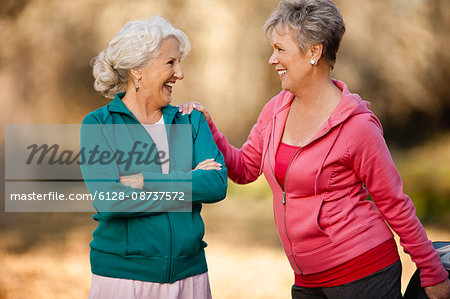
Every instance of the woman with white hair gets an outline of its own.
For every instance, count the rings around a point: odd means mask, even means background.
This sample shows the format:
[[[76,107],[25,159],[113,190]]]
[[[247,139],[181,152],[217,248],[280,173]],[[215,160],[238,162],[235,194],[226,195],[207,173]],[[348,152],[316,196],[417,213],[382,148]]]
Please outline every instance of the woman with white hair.
[[[409,253],[420,270],[422,285],[430,298],[448,299],[450,294],[448,275],[417,217],[413,203],[402,191],[402,183],[384,140],[380,122],[369,108],[369,103],[349,91],[345,83],[330,78],[330,70],[334,67],[336,56],[345,28],[340,12],[331,0],[282,0],[266,22],[263,30],[270,39],[273,52],[269,60],[279,76],[283,90],[265,105],[245,144],[239,149],[230,145],[225,136],[217,130],[207,110],[199,103],[184,103],[178,108],[184,113],[190,113],[193,107],[204,113],[219,149],[224,154],[229,177],[235,182],[243,184],[255,181],[263,172],[273,192],[274,217],[283,248],[295,273],[295,283],[292,288],[292,298],[401,298],[400,278],[401,268],[397,247],[390,228],[396,232],[405,251]],[[373,201],[367,200],[371,194]]]
[[[94,197],[93,205],[98,211],[93,217],[99,224],[93,235],[90,255],[92,274],[90,298],[211,298],[204,248],[208,245],[203,241],[204,225],[200,213],[203,203],[212,203],[222,200],[226,194],[227,180],[223,157],[215,144],[206,121],[202,114],[182,115],[177,108],[170,105],[174,85],[184,77],[180,63],[190,50],[190,44],[186,35],[160,16],[127,23],[110,43],[92,62],[95,81],[95,89],[111,100],[107,105],[92,112],[85,117],[81,129],[81,143],[85,153],[97,155],[81,164],[82,173],[89,191]],[[167,204],[171,200],[177,200],[177,204]],[[179,132],[176,127],[189,129]],[[148,160],[142,153],[148,154]],[[187,204],[184,197],[189,197]]]

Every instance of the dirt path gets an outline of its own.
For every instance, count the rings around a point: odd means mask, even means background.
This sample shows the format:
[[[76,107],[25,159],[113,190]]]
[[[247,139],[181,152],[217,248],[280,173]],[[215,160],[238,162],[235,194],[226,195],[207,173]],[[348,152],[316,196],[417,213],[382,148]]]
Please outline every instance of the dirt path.
[[[279,242],[273,222],[270,201],[260,201],[236,199],[205,207],[204,214],[207,229],[206,240],[209,244],[207,254],[212,291],[214,299],[281,298],[290,298],[290,288],[293,281],[293,275]],[[91,234],[96,225],[88,215],[72,220],[66,217],[62,219],[43,217],[38,214],[18,221],[8,229],[3,229],[0,241],[0,299],[27,298],[31,299],[76,298],[87,298],[90,283],[89,250],[88,244],[91,239]],[[401,252],[401,256],[404,268],[403,275],[403,287],[416,268],[409,258]],[[450,240],[450,232],[428,227],[427,232],[432,240]]]

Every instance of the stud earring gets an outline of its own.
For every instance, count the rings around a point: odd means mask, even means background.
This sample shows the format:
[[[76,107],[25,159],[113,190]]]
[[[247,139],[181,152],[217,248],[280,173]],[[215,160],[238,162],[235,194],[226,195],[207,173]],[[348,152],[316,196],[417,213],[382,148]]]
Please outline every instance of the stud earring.
[[[135,89],[137,93],[139,90],[139,86],[136,86]]]
[[[313,65],[317,64],[315,63],[317,62],[313,59],[309,62]]]

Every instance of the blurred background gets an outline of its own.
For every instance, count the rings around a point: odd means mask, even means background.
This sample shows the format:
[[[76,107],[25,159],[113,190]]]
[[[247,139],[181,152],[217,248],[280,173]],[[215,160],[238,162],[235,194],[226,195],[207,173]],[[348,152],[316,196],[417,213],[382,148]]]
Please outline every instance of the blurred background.
[[[88,0],[67,1],[53,0],[0,0],[0,82],[2,97],[0,104],[2,169],[4,169],[4,125],[14,123],[33,123],[79,124],[87,113],[108,103],[94,88],[89,60],[102,50],[127,21],[159,14],[187,33],[192,43],[192,51],[183,63],[185,78],[174,87],[174,105],[191,99],[201,102],[210,110],[218,127],[235,146],[241,146],[265,103],[280,91],[278,75],[268,64],[271,48],[261,30],[262,24],[279,2],[272,0],[210,0],[122,1]],[[405,189],[417,206],[417,213],[432,240],[450,240],[450,38],[450,0],[393,0],[361,1],[337,0],[337,4],[343,15],[347,28],[332,76],[347,83],[349,89],[372,103],[372,108],[382,121],[388,145],[404,181]],[[226,201],[203,208],[206,227],[207,255],[214,298],[289,298],[293,276],[275,230],[272,214],[271,192],[263,178],[244,187],[231,184]],[[91,276],[89,264],[89,243],[96,224],[88,213],[4,213],[4,184],[1,184],[0,241],[0,298],[87,298]],[[415,268],[408,256],[402,255],[404,287]]]

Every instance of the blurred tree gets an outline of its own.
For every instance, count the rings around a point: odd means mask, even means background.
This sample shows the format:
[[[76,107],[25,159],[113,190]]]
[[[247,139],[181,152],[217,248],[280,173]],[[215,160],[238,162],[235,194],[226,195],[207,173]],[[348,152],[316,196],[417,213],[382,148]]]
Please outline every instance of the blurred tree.
[[[92,76],[88,61],[101,50],[127,20],[162,14],[188,33],[194,49],[184,63],[186,79],[179,83],[175,91],[175,103],[190,99],[202,101],[211,110],[216,121],[234,143],[242,144],[263,105],[281,89],[278,78],[267,62],[271,49],[261,31],[262,23],[278,3],[272,0],[222,1],[193,0],[189,1],[131,1],[127,2],[83,0],[73,2],[24,0],[14,1],[2,0],[0,19],[1,29],[0,36],[7,46],[0,49],[0,82],[5,88],[6,100],[2,103],[4,110],[21,111],[20,119],[37,121],[41,118],[52,121],[53,114],[39,107],[44,103],[55,107],[65,121],[79,121],[84,114],[106,102],[92,88]],[[430,138],[436,133],[450,128],[450,83],[450,60],[448,31],[450,27],[450,0],[386,0],[357,2],[346,0],[338,0],[337,4],[342,11],[347,28],[333,76],[348,83],[351,89],[373,103],[374,109],[381,118],[389,141],[399,146],[411,146]],[[7,117],[18,117],[12,114]]]
[[[127,21],[161,15],[186,32],[192,43],[192,52],[183,63],[185,79],[177,84],[174,90],[174,104],[193,99],[202,102],[211,112],[218,126],[236,146],[240,146],[245,140],[264,104],[280,91],[279,77],[268,62],[271,52],[269,41],[262,35],[261,28],[265,20],[277,4],[277,0],[204,0],[130,1],[84,0],[70,1],[48,0],[0,0],[0,85],[3,93],[0,105],[2,124],[7,123],[79,123],[87,113],[107,103],[93,88],[93,80],[89,60],[102,50]],[[405,174],[407,191],[421,210],[419,214],[427,220],[439,212],[448,223],[448,176],[449,162],[442,157],[450,156],[448,136],[450,129],[450,42],[448,33],[450,29],[450,0],[388,0],[368,1],[336,0],[347,27],[333,76],[347,83],[350,89],[373,103],[373,108],[382,121],[388,142],[403,149],[396,157],[408,156],[399,163]],[[405,147],[416,147],[434,140],[443,145],[436,153],[437,145],[423,146],[409,155]],[[421,162],[416,161],[420,154]]]
[[[0,0],[0,18],[13,18],[17,17],[25,7],[29,1],[30,0]]]
[[[342,9],[347,28],[336,70],[337,77],[346,78],[351,88],[358,92],[365,98],[373,102],[374,108],[382,119],[386,134],[390,142],[402,147],[416,145],[432,137],[441,131],[449,129],[450,95],[449,72],[450,62],[448,30],[450,26],[450,2],[438,0],[416,0],[412,1],[396,0],[381,0],[360,2],[356,5],[350,1],[337,1]]]

